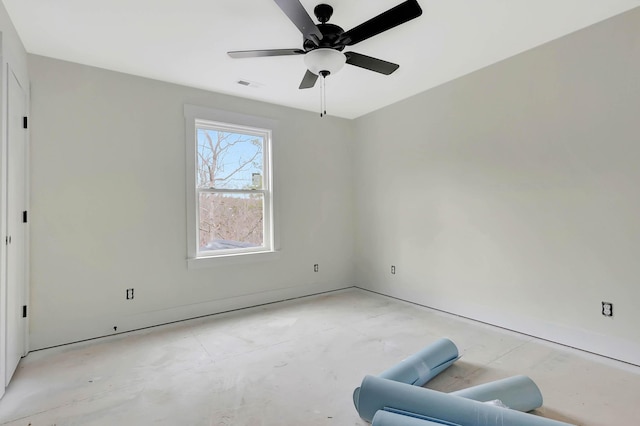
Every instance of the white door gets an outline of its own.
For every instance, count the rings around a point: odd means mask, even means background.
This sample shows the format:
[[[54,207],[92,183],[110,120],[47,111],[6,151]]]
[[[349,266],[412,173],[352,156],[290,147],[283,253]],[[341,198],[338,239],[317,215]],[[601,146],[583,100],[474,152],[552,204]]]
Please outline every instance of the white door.
[[[26,94],[9,66],[7,72],[8,83],[7,128],[7,209],[6,213],[7,221],[7,276],[6,319],[6,368],[5,385],[8,384],[21,358],[25,355],[26,341],[26,320],[23,316],[23,306],[27,304],[25,300],[26,288],[26,225],[23,219],[23,213],[26,209],[26,149],[27,145],[26,132],[23,125],[23,120],[26,115]]]

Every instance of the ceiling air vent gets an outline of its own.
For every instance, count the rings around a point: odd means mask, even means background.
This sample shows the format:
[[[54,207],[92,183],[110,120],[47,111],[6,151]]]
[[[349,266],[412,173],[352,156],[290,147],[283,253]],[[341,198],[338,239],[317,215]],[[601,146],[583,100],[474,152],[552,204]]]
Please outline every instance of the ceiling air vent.
[[[238,81],[237,79],[237,84],[241,85],[246,87],[259,88],[263,86],[262,84],[245,79],[239,79]]]

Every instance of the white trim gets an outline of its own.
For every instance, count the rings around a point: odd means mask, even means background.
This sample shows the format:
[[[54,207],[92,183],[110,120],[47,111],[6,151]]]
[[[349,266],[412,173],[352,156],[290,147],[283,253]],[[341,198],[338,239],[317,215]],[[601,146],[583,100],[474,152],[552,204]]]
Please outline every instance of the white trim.
[[[209,257],[205,256],[194,258],[187,258],[187,264],[189,269],[198,269],[212,267],[251,263],[259,262],[272,261],[280,259],[280,252],[267,250],[261,251],[254,251],[250,252],[241,252],[210,256]]]
[[[433,297],[420,292],[383,289],[373,287],[369,288],[363,286],[359,288],[403,300],[409,303],[419,305],[502,328],[584,351],[634,365],[640,366],[640,345],[632,341],[614,336],[595,332],[590,330],[550,322],[522,315],[507,314],[501,311],[478,305],[472,302],[444,297]]]
[[[6,91],[7,80],[5,56],[0,56],[0,65],[2,68],[0,71],[0,132],[1,145],[0,150],[0,207],[0,239],[0,382],[0,396],[5,395],[6,369],[6,352],[7,348],[6,341],[7,337],[6,330],[6,306],[7,284],[6,276],[7,256],[7,246],[1,242],[7,235],[6,216],[6,212],[4,208],[7,198],[7,181],[6,177],[7,169],[6,161],[7,151],[6,123],[7,105],[7,89]],[[5,48],[4,33],[0,31],[0,54],[5,54]]]
[[[4,30],[0,30],[0,89],[0,206],[0,238],[4,239],[8,234],[7,227],[6,203],[7,199],[7,146],[8,142],[7,133],[8,96],[9,72],[13,74],[25,93],[25,114],[30,117],[30,88],[27,70],[21,63],[19,56],[21,52],[14,50],[11,41]],[[4,395],[6,378],[6,346],[7,282],[6,278],[7,266],[7,248],[6,244],[0,244],[0,301],[1,305],[0,310],[0,398]],[[25,229],[25,276],[24,301],[31,310],[29,303],[29,221]],[[29,176],[28,172],[29,154],[29,129],[25,137],[25,161],[27,165],[25,172],[25,207],[30,215],[29,200]],[[24,355],[30,351],[30,338],[29,329],[30,313],[25,322]]]
[[[277,239],[277,227],[275,222],[276,210],[274,181],[272,164],[273,160],[273,144],[274,136],[277,132],[278,122],[271,119],[230,112],[204,107],[186,104],[184,108],[185,124],[186,166],[186,197],[187,227],[187,265],[189,269],[214,266],[232,263],[242,263],[275,259],[279,257],[275,255],[278,248]],[[258,135],[265,136],[263,151],[263,178],[266,182],[265,186],[266,190],[254,191],[232,190],[211,190],[215,192],[262,193],[271,195],[264,197],[264,221],[269,232],[264,232],[264,246],[259,248],[225,250],[214,253],[198,253],[197,247],[198,237],[198,212],[196,206],[196,198],[199,192],[196,188],[197,177],[196,172],[197,141],[196,127],[210,124],[215,128],[221,127],[233,131],[250,132],[256,130]],[[234,256],[239,258],[231,261]]]
[[[258,193],[263,195],[267,194],[268,190],[256,189],[232,189],[218,188],[220,189],[214,188],[199,188],[198,190],[199,192],[218,193],[244,194],[254,194]]]
[[[30,206],[30,180],[30,155],[31,147],[30,136],[31,132],[30,87],[30,81],[26,81],[25,87],[23,86],[26,98],[25,101],[25,114],[28,123],[25,135],[25,202],[24,207],[27,212],[27,221],[24,225],[25,239],[25,264],[24,281],[25,285],[24,292],[24,303],[27,307],[27,317],[24,319],[25,323],[24,331],[25,335],[24,342],[24,357],[30,352],[30,320],[31,316],[30,291],[30,228],[32,217],[32,212]]]
[[[159,325],[217,314],[234,310],[249,308],[261,305],[338,290],[342,290],[353,287],[349,285],[332,285],[319,284],[315,285],[305,285],[268,290],[226,298],[206,301],[192,304],[134,313],[127,315],[119,316],[117,320],[118,334],[126,332]],[[35,331],[32,334],[32,350],[38,350],[54,346],[113,335],[114,315],[105,315],[85,322],[72,321],[68,323],[60,323],[56,333]]]
[[[196,245],[196,258],[218,256],[233,255],[239,253],[252,253],[262,251],[272,251],[272,231],[273,227],[272,216],[273,216],[271,199],[272,193],[270,174],[271,170],[270,163],[272,133],[270,129],[265,129],[233,124],[215,122],[207,120],[196,119],[194,124],[197,130],[204,129],[255,136],[262,139],[262,158],[263,162],[262,173],[263,189],[239,189],[217,188],[213,182],[214,187],[208,188],[197,188],[197,181],[192,183],[196,186],[196,193],[194,201],[195,205],[199,206],[201,193],[254,194],[262,194],[263,226],[263,238],[261,247],[204,251]],[[196,224],[200,224],[200,209],[196,207]]]

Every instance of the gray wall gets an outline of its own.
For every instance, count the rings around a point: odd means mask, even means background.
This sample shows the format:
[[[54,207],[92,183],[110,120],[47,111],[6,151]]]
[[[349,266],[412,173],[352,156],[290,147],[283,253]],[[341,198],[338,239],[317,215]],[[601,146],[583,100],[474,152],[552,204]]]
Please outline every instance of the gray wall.
[[[31,250],[31,349],[109,334],[116,325],[119,331],[240,307],[354,285],[351,122],[334,118],[318,119],[316,114],[240,99],[37,56],[29,56],[29,68],[32,85]],[[187,103],[270,118],[279,121],[277,138],[273,143],[274,174],[280,255],[276,260],[245,264],[232,264],[201,269],[186,269],[185,145],[183,105]],[[135,300],[125,301],[125,288],[135,287]],[[320,263],[320,273],[313,273],[313,263]]]
[[[640,30],[640,9],[636,9],[355,120],[355,167],[357,282],[365,288],[621,359],[640,365],[640,261]],[[600,315],[601,301],[613,301],[615,315],[611,320]],[[390,275],[391,264],[397,265],[397,275]]]
[[[351,122],[235,98],[35,56],[29,57],[32,86],[32,349],[107,334],[117,325],[122,330],[356,284],[380,292],[627,361],[640,364],[639,262],[635,259],[640,251],[639,133],[640,9],[636,9]],[[186,269],[184,122],[181,109],[186,102],[280,120],[280,138],[275,143],[276,190],[279,196],[281,257],[271,262],[193,270]],[[608,320],[600,315],[600,301],[613,301],[615,316]],[[137,299],[127,303],[123,289],[135,287]],[[320,263],[320,274],[312,273],[312,263]],[[398,268],[395,276],[388,271],[392,264]]]

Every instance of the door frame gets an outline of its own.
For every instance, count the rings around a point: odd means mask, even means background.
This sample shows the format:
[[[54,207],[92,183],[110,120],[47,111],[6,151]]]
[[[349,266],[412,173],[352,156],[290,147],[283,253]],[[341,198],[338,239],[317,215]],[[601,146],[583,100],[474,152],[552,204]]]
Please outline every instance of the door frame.
[[[12,67],[12,63],[20,63],[12,60],[12,52],[7,48],[4,33],[0,30],[0,70],[1,74],[0,97],[0,240],[4,240],[7,235],[7,169],[8,129],[7,125],[8,109],[8,93],[9,75],[13,74],[25,93],[25,115],[29,118],[30,106],[30,88],[27,71],[18,64],[17,70]],[[0,387],[0,398],[4,395],[6,378],[6,324],[6,307],[7,285],[7,245],[0,242],[0,302],[0,354],[0,379],[2,383]],[[29,174],[30,154],[30,132],[31,122],[25,132],[25,207],[28,212],[29,219],[25,227],[24,299],[29,309],[30,291],[29,279],[30,263],[29,249],[30,207]],[[29,352],[29,323],[30,315],[27,315],[24,330],[25,334],[23,356]]]

